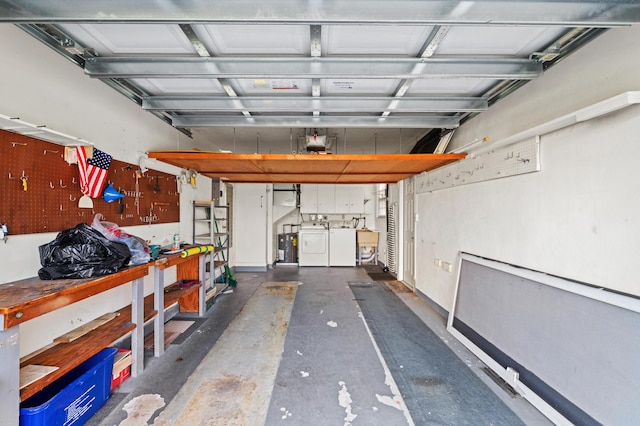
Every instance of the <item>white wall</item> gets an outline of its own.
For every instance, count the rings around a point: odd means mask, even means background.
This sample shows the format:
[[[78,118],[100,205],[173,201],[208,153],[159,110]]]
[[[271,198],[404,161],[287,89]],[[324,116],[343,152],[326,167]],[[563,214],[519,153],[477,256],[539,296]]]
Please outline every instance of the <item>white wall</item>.
[[[607,116],[541,136],[541,172],[458,187],[417,195],[417,207],[421,220],[416,225],[416,268],[417,288],[447,310],[451,309],[457,270],[448,273],[433,265],[434,257],[456,265],[462,251],[583,282],[640,296],[633,268],[640,248],[640,198],[640,168],[636,165],[640,154],[640,106],[633,106]],[[464,125],[457,131],[451,146],[461,146],[478,137],[488,136],[497,140],[626,91],[640,89],[640,37],[640,26],[611,30],[549,70],[543,77],[527,85]]]
[[[0,24],[0,78],[2,90],[0,97],[0,113],[87,140],[119,160],[138,164],[141,154],[152,149],[188,149],[204,145],[178,132],[168,124],[145,112],[141,108],[100,81],[84,76],[82,70],[13,25]],[[50,343],[54,338],[106,312],[119,309],[131,302],[131,285],[125,285],[99,296],[69,306],[21,325],[21,356]],[[37,246],[55,239],[55,233],[27,235],[10,235],[7,244],[0,243],[0,284],[29,277],[35,276],[40,266]],[[126,227],[127,232],[155,242],[167,241],[178,231],[184,240],[189,240],[191,232],[191,199],[210,199],[210,180],[199,176],[196,190],[185,184],[180,198],[182,223]],[[152,160],[144,160],[146,167],[169,172],[173,168],[160,165]],[[146,294],[152,292],[152,274],[145,280]],[[166,278],[171,279],[172,270]]]
[[[528,83],[514,93],[501,100],[489,109],[468,122],[455,131],[449,150],[486,136],[495,141],[553,119],[623,92],[640,89],[638,69],[640,65],[640,24],[635,26],[612,29],[552,67],[541,77]]]

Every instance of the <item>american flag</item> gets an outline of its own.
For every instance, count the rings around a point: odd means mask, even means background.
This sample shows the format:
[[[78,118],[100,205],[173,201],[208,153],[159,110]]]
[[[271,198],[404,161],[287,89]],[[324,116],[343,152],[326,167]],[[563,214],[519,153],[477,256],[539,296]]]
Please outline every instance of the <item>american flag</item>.
[[[87,159],[85,147],[79,146],[77,150],[78,163],[81,192],[89,197],[96,198],[100,196],[108,173],[108,168],[113,157],[97,149],[93,148],[93,158]]]

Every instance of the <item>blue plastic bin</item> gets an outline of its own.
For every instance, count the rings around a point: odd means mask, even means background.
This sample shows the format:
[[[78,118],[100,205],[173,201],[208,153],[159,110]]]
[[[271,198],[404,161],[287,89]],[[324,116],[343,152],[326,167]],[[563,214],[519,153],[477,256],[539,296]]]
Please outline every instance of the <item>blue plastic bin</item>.
[[[114,348],[106,348],[77,367],[21,404],[19,426],[59,426],[82,425],[106,402],[110,395],[110,390],[114,357],[118,350]]]

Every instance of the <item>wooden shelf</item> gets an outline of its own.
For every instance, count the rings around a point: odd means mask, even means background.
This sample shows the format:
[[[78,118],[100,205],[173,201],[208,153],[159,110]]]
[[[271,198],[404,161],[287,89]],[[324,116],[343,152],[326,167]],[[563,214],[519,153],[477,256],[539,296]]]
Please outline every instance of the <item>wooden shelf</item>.
[[[148,153],[149,158],[155,158],[172,165],[187,169],[193,169],[210,178],[223,177],[230,182],[241,183],[350,183],[356,184],[373,183],[394,183],[425,171],[428,171],[465,158],[467,154],[337,154],[327,155],[305,154],[237,154],[191,150],[192,151],[152,151]],[[196,207],[205,207],[211,205],[203,202],[195,202]]]
[[[23,401],[63,376],[86,360],[114,342],[134,330],[136,326],[130,320],[130,316],[121,315],[71,343],[59,343],[31,358],[19,367],[29,365],[37,365],[58,366],[57,370],[20,390],[20,401]]]
[[[89,358],[128,334],[137,327],[131,321],[131,304],[117,311],[119,315],[109,322],[98,327],[72,342],[56,344],[21,363],[21,368],[27,365],[40,365],[55,366],[60,368],[41,379],[21,389],[20,394],[20,400],[23,401],[63,376]],[[177,283],[165,287],[164,302],[165,310],[176,303],[181,305],[181,312],[197,312],[198,300],[198,290],[201,284],[195,285],[188,288],[180,288]],[[144,323],[150,320],[158,313],[154,308],[153,293],[144,298]],[[195,306],[192,298],[195,297]]]
[[[20,324],[55,310],[128,283],[132,284],[132,304],[119,309],[116,317],[94,328],[89,328],[84,324],[76,330],[79,337],[71,341],[51,344],[19,360],[19,346],[12,347],[5,359],[10,369],[34,365],[58,367],[54,371],[20,389],[18,381],[12,378],[7,383],[3,383],[1,397],[16,397],[20,401],[24,401],[65,375],[101,350],[130,335],[134,365],[131,372],[134,377],[142,372],[144,355],[143,345],[144,335],[144,324],[154,319],[154,332],[163,335],[164,310],[178,302],[181,312],[204,312],[205,296],[201,283],[185,288],[180,288],[177,283],[166,287],[162,286],[164,269],[176,266],[176,278],[179,282],[183,280],[202,280],[200,272],[205,266],[200,262],[201,254],[183,257],[178,252],[164,255],[156,261],[123,269],[113,274],[85,279],[63,280],[41,280],[37,277],[7,283],[0,286],[0,335],[10,338],[18,333]],[[150,267],[155,267],[154,292],[143,299],[144,277],[148,275]],[[10,413],[10,418],[18,422],[18,411]],[[159,293],[160,306],[156,310],[155,301]],[[158,350],[154,355],[159,356],[163,350]],[[0,379],[5,380],[4,374]]]
[[[119,315],[110,321],[92,330],[83,336],[69,343],[59,343],[52,346],[21,363],[21,368],[27,365],[39,365],[56,366],[60,368],[41,379],[21,389],[20,394],[20,400],[23,401],[64,375],[104,348],[109,346],[134,330],[136,326],[131,320],[131,304],[117,311]],[[154,310],[153,295],[144,298],[144,322],[151,320],[158,312]]]
[[[199,234],[194,236],[194,238],[201,239],[205,239],[210,240],[211,236],[211,234],[207,233],[202,233],[204,234]]]
[[[30,278],[1,285],[0,297],[0,313],[3,318],[2,329],[7,329],[60,308],[148,275],[148,265],[144,264],[123,269],[115,274],[84,279],[48,280],[42,280],[37,277]]]
[[[214,269],[220,268],[221,267],[225,267],[223,266],[228,265],[228,261],[219,260],[215,260],[214,263]],[[205,267],[205,271],[207,272],[211,272],[210,263],[207,263]]]
[[[41,280],[38,276],[5,284],[0,287],[0,315],[2,319],[1,330],[8,330],[23,323],[68,305],[85,299],[116,287],[141,279],[148,274],[149,264],[127,267],[114,274],[83,279]],[[137,327],[131,321],[131,307],[128,312],[122,311],[119,316],[87,333],[72,342],[55,344],[26,359],[21,363],[16,359],[16,365],[23,367],[27,365],[45,365],[58,367],[58,369],[35,382],[30,384],[19,391],[21,402],[61,377],[101,350],[132,331]]]
[[[161,270],[166,269],[170,267],[175,266],[185,261],[186,258],[181,258],[180,252],[174,253],[169,253],[161,255],[155,262],[155,265],[159,267]]]
[[[164,300],[164,304],[165,310],[176,303],[179,303],[180,307],[180,312],[198,312],[199,289],[202,285],[201,283],[187,288],[182,288],[176,283],[169,286],[165,287]],[[145,297],[145,306],[147,297],[151,297],[151,302],[153,302],[153,295]]]

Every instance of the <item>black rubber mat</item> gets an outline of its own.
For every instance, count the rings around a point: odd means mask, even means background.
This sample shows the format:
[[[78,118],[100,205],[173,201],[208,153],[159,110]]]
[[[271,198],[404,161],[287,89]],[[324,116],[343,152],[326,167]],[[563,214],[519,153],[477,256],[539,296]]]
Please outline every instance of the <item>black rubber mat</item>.
[[[370,286],[365,286],[360,283],[350,283],[350,287],[379,348],[402,395],[416,425],[434,424],[443,425],[522,425],[523,423],[420,319],[390,290],[382,284],[374,283]]]
[[[363,267],[367,273],[367,274],[372,281],[392,281],[397,279],[389,273],[384,271],[382,267],[378,265],[365,265]]]
[[[371,272],[373,273],[368,273],[368,275],[371,279],[373,281],[377,281],[381,282],[382,281],[392,281],[396,279],[396,278],[391,275],[387,273],[382,272],[378,273],[375,273]]]

